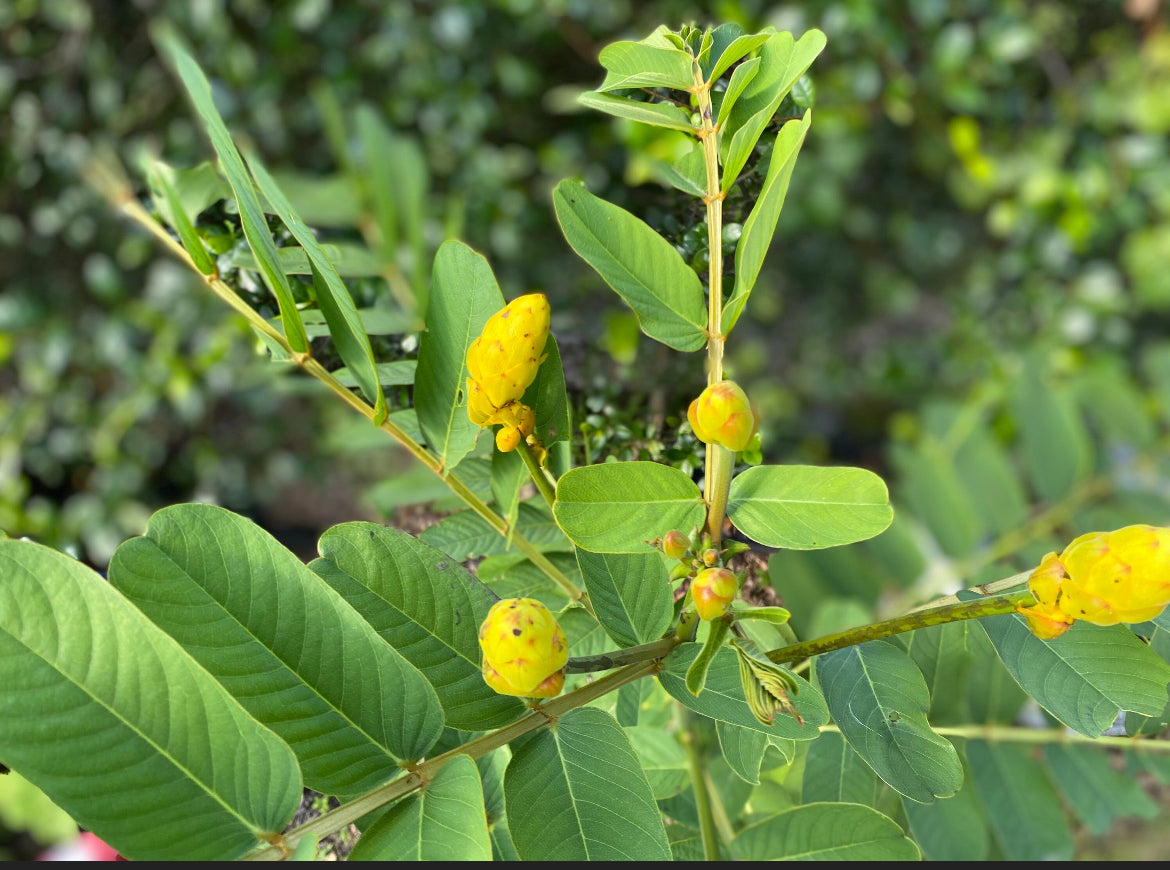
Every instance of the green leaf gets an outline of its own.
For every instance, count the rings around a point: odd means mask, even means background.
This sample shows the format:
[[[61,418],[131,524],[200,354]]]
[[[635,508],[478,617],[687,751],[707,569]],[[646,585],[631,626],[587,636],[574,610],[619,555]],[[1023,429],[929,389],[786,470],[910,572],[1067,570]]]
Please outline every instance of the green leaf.
[[[795,742],[788,738],[781,738],[727,722],[716,720],[717,736],[722,754],[730,769],[745,782],[755,785],[760,784],[760,770],[768,749],[772,748],[784,758],[785,763],[790,762],[795,754]]]
[[[695,129],[691,122],[691,113],[675,104],[644,102],[592,91],[580,94],[577,99],[584,106],[621,118],[660,127],[692,133]]]
[[[621,553],[644,553],[650,550],[650,541],[673,529],[690,529],[702,522],[704,511],[701,492],[688,475],[675,468],[654,462],[631,461],[587,466],[567,471],[558,482],[554,514],[565,534],[580,548],[594,552]]]
[[[360,192],[352,175],[341,173],[323,176],[292,170],[274,170],[272,174],[281,190],[285,193],[295,210],[308,225],[316,227],[352,228],[360,224],[363,212]]]
[[[548,450],[554,443],[570,440],[572,434],[571,413],[566,389],[562,362],[557,343],[554,337],[549,335],[545,348],[546,359],[540,364],[536,378],[522,397],[522,402],[533,409],[536,417],[534,433]]]
[[[1113,723],[1120,709],[1151,716],[1159,715],[1166,706],[1170,667],[1123,625],[1104,627],[1077,621],[1063,636],[1051,641],[1042,641],[1030,633],[1022,616],[1009,614],[979,620],[1003,662],[1020,686],[1057,719],[1085,736],[1096,738]]]
[[[364,184],[365,197],[370,202],[379,232],[382,260],[388,263],[397,263],[396,249],[399,236],[399,218],[394,190],[394,173],[391,164],[391,157],[395,149],[393,135],[376,109],[368,104],[359,105],[354,114],[355,126],[362,153],[364,172],[356,177]]]
[[[1015,861],[1070,860],[1074,854],[1074,844],[1057,795],[1040,766],[1032,758],[1031,747],[1008,744],[994,744],[979,740],[970,740],[965,744],[970,771],[993,835],[1007,859]]]
[[[210,206],[232,196],[231,188],[209,160],[190,168],[178,169],[160,160],[154,160],[153,165],[165,178],[174,192],[180,205],[181,211],[187,215],[192,223]],[[163,215],[169,222],[172,216],[169,203],[165,203],[161,209]]]
[[[658,727],[650,726],[634,726],[624,728],[625,733],[636,753],[648,780],[655,801],[671,797],[684,791],[690,785],[690,775],[685,751],[675,736]]]
[[[1137,780],[1114,769],[1109,755],[1101,750],[1085,746],[1064,746],[1049,744],[1044,747],[1044,760],[1058,789],[1074,812],[1092,832],[1098,835],[1106,834],[1116,817],[1156,818],[1160,812],[1158,805],[1153,802]]]
[[[706,638],[698,654],[693,659],[685,674],[684,681],[687,688],[691,695],[696,697],[700,695],[705,685],[709,669],[720,650],[724,648],[724,644],[730,631],[730,622],[725,619],[715,619],[710,622]]]
[[[1045,501],[1056,502],[1068,495],[1076,484],[1091,472],[1093,459],[1091,441],[1077,410],[1073,393],[1066,387],[1057,387],[1042,377],[1040,360],[1033,358],[1016,379],[1012,407],[1018,422],[1025,470],[1036,492]]]
[[[767,32],[742,35],[734,39],[715,59],[714,66],[707,75],[707,81],[713,83],[734,63],[761,46],[771,38],[772,34]],[[752,62],[747,60],[741,67]]]
[[[424,530],[419,537],[423,542],[444,552],[460,561],[483,556],[497,555],[514,550],[503,535],[472,510],[453,514]],[[516,530],[540,550],[570,550],[571,545],[549,514],[543,502],[526,501],[520,504]]]
[[[606,78],[598,90],[603,92],[621,89],[662,87],[687,91],[695,84],[692,74],[692,58],[688,53],[680,50],[655,47],[641,42],[623,41],[609,44],[600,52],[599,61],[607,71]]]
[[[669,242],[638,218],[621,208],[591,194],[579,183],[567,180],[558,184],[552,195],[558,220],[567,240],[576,253],[589,263],[634,311],[644,334],[679,351],[696,351],[706,344],[707,313],[702,285],[698,277]]]
[[[366,397],[375,407],[374,423],[379,425],[388,412],[376,369],[371,345],[352,297],[310,229],[297,214],[258,157],[250,155],[248,164],[259,188],[275,209],[278,216],[309,258],[318,305],[326,318],[335,347]]]
[[[671,853],[649,782],[625,732],[610,715],[596,708],[584,707],[570,711],[516,749],[505,774],[505,793],[511,837],[519,855],[524,861],[609,860],[635,861],[670,860]]]
[[[727,117],[721,139],[720,154],[723,165],[722,191],[727,192],[737,179],[741,170],[751,155],[760,136],[793,85],[808,68],[824,48],[827,40],[822,32],[814,29],[807,32],[796,42],[788,32],[772,34],[760,49],[761,66]]]
[[[884,482],[876,475],[864,469],[841,467],[791,466],[752,466],[732,479],[727,514],[736,527],[751,539],[770,547],[794,549],[816,549],[841,545],[873,537],[889,526],[893,516]]]
[[[282,831],[299,804],[302,786],[296,759],[287,745],[245,712],[224,688],[95,572],[62,554],[33,543],[2,538],[0,545],[0,742],[4,762],[43,791],[78,822],[132,860],[157,860],[180,857],[190,860],[233,859],[261,843],[262,836]]]
[[[817,659],[817,676],[834,719],[848,743],[884,781],[903,795],[922,803],[954,794],[961,786],[963,775],[961,762],[953,746],[930,728],[926,715],[930,701],[925,681],[915,665],[897,645],[882,641],[874,641],[830,652]]]
[[[732,854],[737,860],[836,861],[866,860],[871,861],[916,860],[920,858],[918,847],[904,835],[897,823],[870,807],[846,803],[812,803],[786,810],[748,825],[737,834],[731,845]]]
[[[986,723],[1013,723],[1028,698],[1000,659],[986,633],[976,626],[967,624],[967,647],[978,666],[968,669],[966,690],[960,704],[965,703],[972,721]]]
[[[839,732],[825,732],[810,743],[805,761],[801,792],[801,803],[828,802],[842,802],[874,806],[876,802],[879,780],[873,769],[862,760]]]
[[[930,696],[929,718],[934,724],[962,721],[962,690],[966,683],[968,672],[974,659],[967,647],[967,624],[962,621],[923,628],[898,636],[897,640],[909,655],[924,677]]]
[[[671,163],[655,160],[651,164],[660,180],[691,196],[701,197],[705,195],[705,164],[702,148],[695,144],[685,155]]]
[[[915,447],[900,443],[892,443],[889,448],[891,462],[898,475],[900,493],[916,517],[924,523],[947,555],[958,558],[972,554],[985,532],[981,518],[956,467],[953,457],[948,455],[933,438],[925,438]]]
[[[685,706],[709,718],[727,722],[778,737],[809,741],[819,735],[819,727],[829,721],[828,709],[819,691],[798,675],[792,674],[800,689],[790,697],[803,720],[803,724],[783,713],[777,715],[771,727],[761,724],[752,713],[744,697],[737,654],[728,647],[718,653],[709,669],[702,694],[695,698],[685,685],[685,674],[701,649],[698,643],[686,643],[669,655],[658,677],[663,689]]]
[[[906,798],[901,801],[913,837],[929,861],[979,861],[987,859],[990,849],[990,834],[987,821],[978,798],[969,768],[965,765],[964,785],[952,797],[938,800],[930,804],[921,804]]]
[[[728,116],[741,95],[757,74],[761,63],[760,58],[754,58],[741,64],[734,72],[725,92],[721,94],[712,94],[713,101],[718,98],[718,103],[715,107],[717,119],[722,120]]]
[[[309,347],[287,277],[280,268],[273,239],[268,227],[264,212],[243,161],[213,101],[210,86],[204,74],[192,57],[183,49],[174,33],[163,29],[160,39],[161,46],[173,63],[207,131],[236,199],[245,236],[259,264],[265,282],[277,300],[288,344],[295,353],[305,353]]]
[[[964,493],[987,528],[996,534],[1005,534],[1023,525],[1028,518],[1030,508],[1027,495],[1018,473],[1012,464],[1006,450],[998,443],[987,426],[981,424],[974,428],[955,454],[954,463]]]
[[[793,172],[798,154],[812,120],[811,112],[807,110],[802,120],[786,122],[777,135],[764,184],[752,210],[743,226],[742,233],[735,252],[735,289],[723,308],[722,323],[723,333],[728,334],[737,321],[756,282],[772,240]]]
[[[523,706],[517,699],[497,694],[483,682],[477,631],[497,597],[471,574],[445,554],[400,531],[373,523],[355,522],[334,526],[321,537],[318,547],[322,557],[308,566],[328,583],[374,627],[375,631],[420,671],[437,693],[449,727],[479,731],[503,726],[523,713]]]
[[[665,564],[657,552],[638,554],[603,554],[577,549],[576,554],[585,586],[598,619],[608,635],[621,646],[635,646],[662,637],[669,625],[673,615],[673,598]]]
[[[376,364],[376,373],[379,383],[383,386],[404,386],[413,384],[417,364],[415,360],[399,360],[394,362]],[[351,387],[357,387],[356,378],[350,373],[349,369],[343,367],[330,373],[344,386]],[[430,474],[429,469],[424,469]]]
[[[475,761],[466,755],[457,755],[444,764],[424,788],[396,804],[361,835],[348,860],[442,861],[491,861],[492,855],[480,778]]]
[[[160,210],[177,233],[184,248],[191,257],[197,269],[204,275],[213,275],[217,273],[217,269],[196,231],[188,214],[179,199],[167,176],[168,174],[161,164],[156,163],[151,168],[149,175],[149,182],[152,188],[156,188],[161,196],[156,199]]]
[[[552,611],[557,612],[569,604],[568,596],[562,588],[552,581],[544,571],[525,558],[506,567],[489,566],[494,559],[504,560],[517,558],[519,554],[514,553],[509,556],[486,557],[477,567],[478,576],[496,594],[503,598],[529,597],[538,600]],[[572,554],[554,552],[547,555],[554,566],[579,587],[581,582],[576,561]]]
[[[364,245],[351,243],[319,243],[320,248],[341,277],[373,277],[381,274],[382,268],[379,260]],[[299,246],[277,247],[277,262],[282,272],[287,275],[310,275],[312,271],[311,261],[304,249]],[[220,265],[244,270],[259,271],[259,266],[253,253],[244,246],[236,246],[220,257]],[[396,331],[417,331],[413,316],[395,312],[402,323],[408,325]],[[302,311],[302,320],[313,310]],[[315,337],[309,332],[309,338]]]
[[[415,331],[413,321],[406,315],[399,311],[373,307],[358,309],[362,327],[368,335],[395,335]],[[302,321],[310,338],[322,337],[329,334],[328,324],[322,311],[310,309],[302,312]],[[311,273],[311,269],[306,268],[306,274]],[[302,256],[304,252],[298,249]]]
[[[466,410],[466,354],[471,343],[481,334],[488,319],[505,305],[489,265],[483,257],[461,242],[452,240],[444,243],[435,256],[431,295],[426,316],[426,329],[420,339],[414,393],[415,408],[429,450],[438,457],[443,469],[451,470],[473,449],[480,427],[471,422]]]
[[[269,534],[245,518],[211,505],[187,504],[168,507],[151,516],[145,536],[126,541],[116,551],[109,568],[109,581],[213,675],[251,714],[286,740],[300,759],[308,787],[341,797],[359,794],[396,774],[398,761],[422,758],[440,734],[443,714],[435,693],[416,669],[376,635],[360,615]]]

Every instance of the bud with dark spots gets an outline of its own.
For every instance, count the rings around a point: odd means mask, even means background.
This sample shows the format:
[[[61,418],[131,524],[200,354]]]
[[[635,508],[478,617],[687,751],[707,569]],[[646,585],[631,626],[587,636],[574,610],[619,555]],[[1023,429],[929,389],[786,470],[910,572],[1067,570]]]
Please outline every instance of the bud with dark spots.
[[[534,599],[502,599],[490,609],[479,630],[479,640],[483,655],[483,673],[485,681],[498,693],[528,697],[552,697],[559,693],[563,684],[563,670],[568,658],[568,646],[566,636],[554,617],[542,603]]]

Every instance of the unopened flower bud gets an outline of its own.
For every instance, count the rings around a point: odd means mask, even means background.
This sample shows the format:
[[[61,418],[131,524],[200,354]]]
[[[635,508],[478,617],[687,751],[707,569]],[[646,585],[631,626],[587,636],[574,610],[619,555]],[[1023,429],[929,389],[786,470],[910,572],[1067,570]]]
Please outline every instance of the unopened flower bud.
[[[495,441],[498,450],[502,453],[507,453],[515,450],[521,440],[521,433],[518,428],[509,426],[503,426],[496,432]]]
[[[691,585],[691,592],[697,613],[704,620],[711,620],[719,617],[728,611],[738,589],[738,582],[734,573],[727,569],[721,568],[705,568],[699,571]]]
[[[701,553],[701,558],[704,564],[709,567],[715,565],[719,557],[719,551],[713,548],[708,548]]]
[[[689,539],[681,532],[677,530],[670,530],[663,538],[661,544],[663,553],[670,559],[683,559],[686,555],[689,549],[690,543]]]
[[[742,451],[748,447],[756,430],[757,421],[746,395],[740,387],[732,381],[725,380],[709,386],[690,405],[687,416],[695,435],[705,443],[718,444],[734,451]]]
[[[483,672],[485,681],[498,693],[530,697],[553,697],[563,685],[563,670],[568,657],[567,639],[555,618],[542,603],[534,599],[502,599],[493,606],[479,629],[479,640],[484,658]],[[554,677],[562,671],[559,684]]]
[[[519,400],[536,377],[549,332],[550,308],[545,294],[528,294],[514,300],[488,320],[480,336],[470,345],[467,355],[467,367],[471,380],[478,384],[487,402],[498,409],[510,402]]]

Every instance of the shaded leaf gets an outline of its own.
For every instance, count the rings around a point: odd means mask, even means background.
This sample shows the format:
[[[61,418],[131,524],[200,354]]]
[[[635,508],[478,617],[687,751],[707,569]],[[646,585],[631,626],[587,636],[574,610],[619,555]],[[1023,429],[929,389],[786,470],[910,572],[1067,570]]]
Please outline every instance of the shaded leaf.
[[[839,732],[826,731],[810,743],[805,761],[801,792],[801,803],[830,802],[842,802],[874,806],[876,802],[879,780],[874,772],[849,745]]]
[[[651,788],[653,798],[657,801],[679,794],[689,786],[689,770],[685,751],[676,738],[660,728],[651,726],[630,726],[624,730],[638,756]]]
[[[747,825],[736,835],[731,847],[733,856],[739,860],[835,861],[866,860],[877,861],[916,860],[920,858],[918,847],[904,835],[897,823],[870,807],[845,803],[813,803],[793,808]]]
[[[673,599],[665,565],[659,553],[653,552],[640,554],[618,553],[593,553],[578,549],[576,555],[585,587],[598,619],[608,635],[621,646],[635,646],[661,637],[668,627],[673,615]]]
[[[461,561],[482,556],[501,554],[513,549],[503,535],[472,510],[467,510],[449,516],[424,530],[419,539]],[[525,501],[520,504],[516,529],[530,542],[543,551],[572,549],[570,544],[548,512],[544,502]]]

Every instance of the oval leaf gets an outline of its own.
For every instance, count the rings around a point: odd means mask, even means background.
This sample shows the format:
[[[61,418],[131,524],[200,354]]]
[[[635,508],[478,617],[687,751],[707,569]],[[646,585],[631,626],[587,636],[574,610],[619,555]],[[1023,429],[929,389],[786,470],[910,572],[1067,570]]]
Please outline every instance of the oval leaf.
[[[959,789],[963,780],[962,764],[953,745],[930,728],[926,716],[930,703],[929,691],[920,671],[899,647],[885,641],[874,641],[834,651],[819,657],[816,663],[818,679],[833,717],[849,745],[890,786],[911,799],[923,803],[930,803],[937,797],[948,797]]]
[[[578,102],[585,106],[614,116],[652,125],[687,132],[693,132],[694,128],[690,120],[690,113],[678,106],[672,104],[643,102],[597,92],[586,92],[578,95]]]
[[[449,556],[400,531],[372,523],[356,522],[333,527],[323,535],[318,546],[322,557],[309,565],[362,615],[382,637],[423,673],[437,694],[450,727],[475,731],[499,727],[519,717],[524,708],[519,699],[498,695],[484,683],[481,674],[481,653],[476,632],[498,597]]]
[[[917,846],[905,836],[896,822],[870,807],[845,803],[813,803],[786,810],[749,825],[738,833],[731,845],[732,854],[737,860],[838,861],[865,861],[919,860],[920,854]]]
[[[577,549],[576,554],[583,581],[598,619],[608,635],[621,646],[635,646],[661,637],[668,627],[673,615],[673,598],[666,568],[660,555],[655,552],[640,554],[617,553],[601,554]]]
[[[553,197],[557,217],[569,245],[597,271],[634,311],[643,333],[679,351],[696,351],[706,344],[707,313],[702,285],[698,277],[669,242],[634,215],[589,193],[581,184],[566,180],[556,186]]]
[[[509,829],[516,850],[524,861],[612,860],[629,861],[671,860],[671,854],[657,805],[638,758],[623,730],[610,715],[596,708],[583,707],[571,711],[516,749],[505,774],[505,796]]]
[[[599,61],[608,73],[599,91],[608,91],[617,89],[662,87],[687,91],[694,83],[692,72],[692,59],[688,53],[679,49],[655,47],[641,42],[623,41],[609,44],[600,52]]]
[[[475,761],[469,756],[460,754],[446,762],[423,789],[398,803],[361,835],[348,860],[443,861],[491,861],[492,854],[480,777]]]
[[[689,476],[675,468],[654,462],[632,461],[594,465],[570,470],[558,481],[554,515],[563,532],[580,548],[594,552],[619,553],[644,553],[650,551],[650,541],[673,529],[689,530],[703,521],[704,509],[701,492]]]
[[[466,409],[466,357],[469,346],[482,332],[488,319],[505,304],[487,260],[463,243],[454,240],[443,243],[435,257],[431,292],[426,315],[426,328],[420,339],[414,394],[419,424],[429,451],[439,458],[443,471],[453,469],[474,447],[480,427],[471,422]]]
[[[442,710],[433,689],[413,666],[382,640],[359,614],[269,534],[245,518],[211,505],[190,504],[161,509],[149,521],[145,537],[131,539],[118,548],[110,565],[109,580],[158,626],[169,633],[253,715],[288,741],[301,760],[308,787],[341,797],[358,794],[397,774],[398,761],[420,759],[440,735],[443,724]]]
[[[302,786],[295,756],[284,742],[250,716],[205,670],[92,570],[60,553],[33,543],[0,539],[0,741],[4,762],[36,785],[80,824],[132,860],[231,859],[262,843],[261,836],[282,831],[299,804]]]
[[[770,547],[793,549],[818,549],[846,544],[871,538],[889,526],[893,516],[886,487],[880,477],[864,469],[805,466],[758,466],[745,470],[731,481],[727,514],[736,527],[751,539]]]

